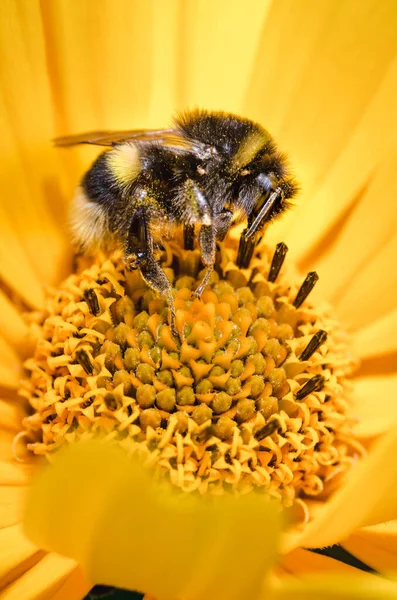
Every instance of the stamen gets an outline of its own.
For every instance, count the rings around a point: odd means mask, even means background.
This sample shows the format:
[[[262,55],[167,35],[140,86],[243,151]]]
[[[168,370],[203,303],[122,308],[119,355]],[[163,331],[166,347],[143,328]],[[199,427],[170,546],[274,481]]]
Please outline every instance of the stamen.
[[[275,252],[272,261],[268,277],[268,281],[275,282],[285,259],[288,249],[287,245],[283,241],[277,244]]]
[[[309,272],[301,286],[295,299],[292,305],[296,308],[299,308],[305,300],[314,287],[319,278],[318,274],[314,270],[313,272]]]
[[[255,438],[259,441],[270,435],[279,429],[279,425],[278,421],[274,420],[272,421],[271,421],[261,429],[255,434]]]
[[[58,414],[54,413],[49,415],[44,419],[43,423],[47,424],[54,420],[57,416],[57,415]]]
[[[312,338],[308,344],[302,352],[300,356],[300,361],[307,361],[322,344],[326,341],[328,336],[326,331],[320,329]]]
[[[91,313],[95,316],[99,315],[100,309],[97,296],[94,290],[92,289],[88,289],[84,291],[84,298],[89,308]]]
[[[88,374],[92,374],[93,372],[93,364],[92,364],[89,356],[85,350],[81,349],[80,349],[76,351],[75,356],[76,359],[83,368],[86,373]]]
[[[302,388],[298,390],[295,394],[295,399],[299,401],[303,400],[307,396],[311,393],[315,391],[320,391],[324,387],[325,379],[322,375],[316,375],[305,383]]]
[[[239,244],[238,253],[236,263],[238,267],[244,269],[248,268],[252,258],[255,247],[260,239],[259,233],[248,238],[244,237],[248,229],[247,229],[242,232]]]

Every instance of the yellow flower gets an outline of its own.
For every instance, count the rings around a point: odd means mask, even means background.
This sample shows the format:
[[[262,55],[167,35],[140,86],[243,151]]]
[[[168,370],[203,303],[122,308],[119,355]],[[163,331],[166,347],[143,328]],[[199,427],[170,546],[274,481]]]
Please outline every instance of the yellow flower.
[[[397,252],[396,221],[396,108],[397,74],[394,0],[356,2],[352,0],[246,2],[232,4],[228,1],[209,2],[103,0],[99,3],[25,0],[5,2],[0,40],[2,161],[0,216],[0,355],[0,598],[82,598],[90,587],[74,560],[41,550],[26,539],[20,529],[20,509],[32,471],[30,465],[16,463],[12,449],[13,438],[20,430],[25,405],[15,399],[22,372],[22,359],[27,356],[27,327],[21,315],[26,308],[40,308],[43,303],[43,283],[52,286],[68,273],[71,254],[66,223],[67,205],[77,180],[94,154],[90,151],[56,153],[47,141],[57,135],[101,128],[141,128],[167,125],[174,110],[195,105],[239,113],[262,122],[291,156],[303,190],[295,209],[266,236],[270,245],[285,240],[300,269],[319,271],[318,293],[334,304],[344,325],[352,332],[355,350],[363,363],[355,376],[352,415],[358,419],[356,434],[369,451],[369,457],[358,465],[344,487],[319,509],[313,521],[299,533],[282,537],[284,555],[272,576],[281,582],[275,597],[325,597],[331,588],[327,581],[307,586],[286,576],[327,571],[349,574],[354,569],[302,549],[343,541],[343,547],[383,574],[397,570],[396,487],[396,394],[397,274],[393,260]],[[372,590],[383,598],[396,593],[376,576],[367,574],[362,588],[341,586],[338,597],[363,597]],[[264,572],[272,561],[264,557]]]

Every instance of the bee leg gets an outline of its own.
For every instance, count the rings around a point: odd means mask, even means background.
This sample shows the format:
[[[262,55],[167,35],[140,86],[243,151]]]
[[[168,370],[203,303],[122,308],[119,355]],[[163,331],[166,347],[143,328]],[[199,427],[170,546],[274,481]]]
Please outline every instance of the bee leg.
[[[173,335],[179,336],[175,324],[175,308],[171,285],[164,272],[154,257],[154,248],[152,236],[150,232],[148,219],[145,211],[139,210],[134,215],[131,221],[129,230],[127,247],[125,249],[125,261],[127,269],[139,269],[144,280],[150,288],[161,296],[165,297],[168,304],[170,317],[170,325]]]
[[[237,260],[237,266],[241,268],[248,268],[250,262],[256,245],[258,244],[261,238],[261,231],[268,220],[269,215],[276,201],[282,196],[282,192],[280,188],[277,188],[264,203],[259,202],[251,214],[248,222],[248,226],[242,233],[239,244]]]
[[[233,219],[233,213],[227,209],[223,209],[216,217],[214,222],[216,231],[216,235],[217,241],[223,241],[231,227]]]
[[[178,332],[175,325],[175,317],[176,319],[175,307],[171,284],[170,283],[164,272],[154,258],[152,254],[146,251],[146,252],[137,252],[137,265],[144,280],[151,289],[166,299],[169,309],[170,316],[169,320],[171,329],[173,334],[178,337]]]
[[[199,298],[203,292],[205,287],[209,282],[215,261],[216,245],[216,232],[213,226],[207,226],[203,225],[200,230],[199,237],[199,242],[202,259],[206,268],[205,274],[200,284],[194,293]]]

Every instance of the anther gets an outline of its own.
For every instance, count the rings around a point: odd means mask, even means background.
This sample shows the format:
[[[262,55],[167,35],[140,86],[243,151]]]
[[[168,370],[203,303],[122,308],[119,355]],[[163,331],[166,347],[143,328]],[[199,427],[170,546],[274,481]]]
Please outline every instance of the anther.
[[[97,296],[94,290],[92,289],[86,289],[84,292],[84,298],[88,306],[91,313],[95,316],[99,315],[100,309]]]
[[[305,300],[314,287],[319,278],[318,274],[314,271],[308,273],[298,292],[296,297],[294,301],[293,300],[293,305],[295,308],[299,308]]]
[[[312,338],[308,344],[302,352],[300,356],[300,361],[304,361],[308,360],[321,345],[326,341],[327,337],[327,332],[323,330],[319,330]]]
[[[80,406],[83,409],[85,409],[92,405],[94,401],[94,397],[90,397],[90,398],[83,402]]]
[[[92,374],[93,372],[93,365],[89,356],[85,350],[81,349],[80,349],[75,352],[75,357],[79,364],[83,367],[84,371],[88,374]]]
[[[47,424],[52,422],[57,416],[57,414],[55,413],[48,415],[43,421],[44,424]]]
[[[299,401],[303,400],[307,396],[311,393],[315,391],[320,391],[323,387],[325,382],[325,378],[321,375],[316,375],[306,382],[295,394],[295,399]]]
[[[260,239],[259,235],[254,235],[248,238],[245,237],[246,230],[242,234],[240,239],[237,257],[236,263],[239,268],[248,268],[255,248]]]
[[[273,420],[266,424],[263,428],[256,432],[255,437],[258,441],[260,441],[266,437],[270,435],[279,429],[279,424],[277,420]]]
[[[275,282],[282,266],[285,258],[288,251],[288,247],[283,241],[277,244],[273,257],[268,277],[268,281]]]

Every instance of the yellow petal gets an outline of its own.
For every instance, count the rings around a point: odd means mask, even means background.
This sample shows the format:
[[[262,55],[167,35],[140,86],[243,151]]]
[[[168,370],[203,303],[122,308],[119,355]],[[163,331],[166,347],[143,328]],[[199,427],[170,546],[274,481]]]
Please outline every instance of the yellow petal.
[[[279,524],[274,505],[265,503],[264,498],[255,494],[238,497],[227,495],[211,501],[191,495],[181,494],[167,487],[160,489],[154,485],[148,473],[136,462],[129,460],[122,449],[95,442],[74,445],[60,453],[54,464],[41,471],[30,496],[25,523],[28,534],[38,545],[73,557],[86,569],[92,581],[132,589],[142,590],[161,598],[182,597],[187,600],[204,598],[240,598],[255,594],[276,554],[276,534]],[[156,574],[153,578],[153,564]]]
[[[286,581],[279,589],[275,590],[271,596],[271,600],[384,600],[395,600],[397,597],[397,584],[379,577],[373,579],[369,582],[367,577],[360,575],[353,577],[342,577],[333,575],[328,577],[323,576],[309,579],[304,583],[291,580]]]
[[[10,462],[14,460],[14,456],[12,447],[15,435],[15,432],[6,430],[0,430],[0,460]]]
[[[251,74],[250,66],[256,58],[259,43],[263,34],[263,28],[271,2],[267,0],[260,2],[249,0],[245,3],[234,2],[232,7],[228,0],[220,0],[210,5],[208,0],[201,0],[197,2],[188,2],[182,7],[181,22],[183,33],[179,32],[182,43],[179,66],[179,72],[182,79],[182,96],[178,98],[181,107],[198,105],[210,109],[223,110],[240,113],[242,109],[242,105]],[[233,44],[232,39],[245,41],[241,44]],[[211,18],[207,18],[211,10]]]
[[[334,303],[347,294],[351,283],[360,271],[365,268],[394,235],[397,227],[397,204],[395,200],[397,193],[397,183],[395,175],[397,167],[397,151],[390,156],[386,157],[377,170],[367,189],[361,195],[357,205],[339,231],[337,237],[330,250],[322,259],[316,261],[316,269],[321,275],[321,285],[327,292],[327,299]],[[373,316],[377,314],[377,302],[379,298],[380,290],[375,289],[372,300],[372,311],[367,322],[373,320]],[[374,214],[376,206],[376,219]]]
[[[23,514],[23,507],[26,496],[26,486],[13,486],[9,485],[0,487],[0,529],[6,528],[21,522]]]
[[[9,102],[6,109],[2,104],[0,96],[0,114],[5,114],[5,118],[1,119],[1,128],[8,159],[0,164],[0,175],[2,183],[2,208],[11,222],[13,229],[26,253],[29,260],[39,280],[49,282],[57,280],[64,243],[62,239],[63,227],[55,224],[47,205],[42,205],[45,198],[42,187],[44,182],[34,182],[38,172],[45,166],[47,179],[50,164],[46,155],[49,151],[54,152],[51,148],[49,137],[46,142],[48,152],[42,152],[36,146],[37,156],[31,159],[34,165],[40,157],[42,162],[37,164],[35,175],[27,172],[24,161],[25,157],[21,151],[19,140],[11,125],[17,128],[20,118],[12,113],[16,106],[20,106],[20,102]],[[56,190],[51,190],[53,203],[56,198]],[[17,76],[21,70],[14,67],[14,72]],[[18,36],[12,49],[18,47]],[[13,61],[18,60],[13,51],[12,56]],[[0,60],[4,57],[0,48]],[[15,81],[15,77],[10,77],[10,81]],[[25,137],[29,132],[24,132]],[[19,268],[23,267],[22,263]]]
[[[355,354],[363,359],[396,351],[397,329],[397,309],[386,314],[382,317],[372,321],[364,327],[355,332],[353,340]]]
[[[22,412],[19,404],[14,402],[2,400],[0,398],[0,429],[6,429],[14,432],[18,432],[21,427]]]
[[[8,485],[14,486],[21,485],[27,485],[32,472],[29,467],[18,463],[14,463],[2,461],[0,461],[0,487]]]
[[[366,438],[375,436],[386,432],[393,424],[397,419],[397,375],[389,375],[387,376],[355,378],[354,387],[351,397],[351,406],[349,409],[349,416],[359,421],[354,427],[354,431],[357,436],[361,438]]]
[[[21,362],[15,350],[0,336],[0,385],[14,388],[19,385],[21,373]]]
[[[149,114],[148,118],[150,122],[162,124],[160,119],[164,119],[163,125],[168,122],[178,102],[178,85],[181,74],[179,61],[183,62],[183,55],[178,56],[178,50],[182,44],[178,33],[178,27],[181,17],[181,6],[177,0],[170,0],[166,3],[157,3],[156,8],[151,15],[152,38],[151,42],[152,52],[151,77],[151,93],[149,101]],[[157,98],[162,98],[161,114],[157,102]],[[165,30],[169,32],[168,36],[164,35]]]
[[[20,525],[15,525],[4,529],[0,529],[0,590],[13,581],[34,565],[44,556],[44,552],[39,550],[36,546],[29,541],[23,533]]]
[[[24,340],[26,337],[28,332],[28,328],[21,315],[14,305],[1,289],[0,291],[0,329],[6,341],[18,349],[22,348]]]
[[[0,167],[2,186],[2,204],[40,280],[50,282],[57,278],[62,254],[64,250],[64,233],[65,215],[60,209],[63,203],[59,187],[60,171],[54,160],[56,156],[50,141],[54,134],[54,107],[51,96],[51,90],[47,67],[47,52],[39,2],[23,2],[20,6],[14,2],[8,2],[4,8],[3,18],[6,23],[0,36],[0,53],[2,92],[0,96],[0,111],[3,157]],[[35,102],[27,103],[23,99],[34,97]],[[8,51],[12,44],[13,52]]]
[[[78,567],[74,561],[54,554],[50,554],[43,557],[39,562],[26,572],[19,578],[2,591],[0,591],[0,600],[48,600],[59,597],[56,594],[61,592],[63,587],[68,585],[68,578],[72,577],[73,586],[67,591],[71,594],[67,597],[71,600],[81,600],[90,588],[87,584],[83,585],[81,575],[76,580],[74,573]]]
[[[272,2],[267,18],[264,24],[256,58],[253,64],[252,75],[246,95],[244,111],[263,123],[270,131],[274,135],[278,137],[282,129],[283,121],[287,113],[291,113],[293,104],[296,99],[296,89],[301,87],[301,83],[305,78],[321,43],[325,28],[334,16],[337,9],[333,1],[323,1],[321,5],[317,4],[315,12],[308,13],[309,3],[303,8],[303,3],[289,2]],[[269,82],[277,81],[277,94],[269,94]],[[291,52],[291,45],[286,43],[286,39],[294,39],[294,52]],[[280,66],[288,63],[290,68],[280,70]],[[302,18],[302,10],[306,11],[305,18]],[[300,29],[295,28],[298,21]]]
[[[390,574],[397,572],[397,521],[391,521],[382,524],[364,528],[354,533],[346,540],[342,544],[345,549],[371,567],[381,573]]]
[[[335,114],[333,108],[325,109],[324,100],[334,104],[336,99],[334,90],[324,85],[322,90],[318,78],[313,76],[311,62],[307,63],[308,75],[311,79],[311,85],[317,86],[320,99],[315,101],[313,95],[308,97],[299,90],[299,97],[306,102],[308,111],[312,111],[315,105],[321,108],[318,114],[327,130],[323,138],[328,142],[320,145],[317,128],[309,114],[304,122],[316,128],[316,135],[307,136],[302,126],[300,130],[301,140],[295,139],[296,149],[287,146],[287,138],[283,145],[294,158],[295,171],[302,182],[303,192],[293,212],[270,232],[269,240],[280,241],[284,236],[293,257],[311,261],[310,268],[318,262],[318,244],[324,241],[367,184],[369,175],[373,173],[387,156],[395,151],[397,132],[391,129],[389,124],[397,119],[397,108],[393,100],[397,83],[397,62],[394,58],[394,50],[382,56],[377,56],[380,80],[373,86],[365,57],[367,42],[365,31],[370,28],[372,19],[367,17],[367,23],[362,27],[355,29],[364,47],[355,46],[357,53],[352,59],[363,60],[358,71],[356,64],[351,72],[343,68],[343,75],[351,78],[353,85],[367,85],[367,99],[361,106],[361,111],[355,112],[354,103],[360,103],[364,96],[357,98],[353,93],[342,119],[351,119],[349,127],[341,130],[336,125],[336,133],[332,132],[328,117]],[[319,170],[317,163],[317,151],[334,153],[334,158],[325,163],[324,179],[315,181],[315,177]],[[385,11],[382,15],[377,13],[379,20],[387,19],[394,23],[394,4],[392,0],[383,4]],[[346,97],[346,88],[340,77],[338,68],[339,111],[343,111],[343,107]],[[332,43],[342,45],[338,48],[342,65],[347,50],[334,30]],[[324,76],[329,78],[329,71],[326,65],[327,56],[319,53],[319,61],[324,69]],[[311,157],[305,156],[308,137],[315,145],[311,150]],[[374,13],[371,3],[361,3],[360,8]],[[321,184],[312,195],[308,192],[313,183]],[[291,108],[297,95],[291,94]],[[328,146],[331,140],[338,144],[333,148]],[[385,28],[386,35],[391,34],[388,24]],[[347,135],[343,143],[337,136]],[[345,3],[349,11],[354,3]],[[388,37],[387,43],[395,43]],[[319,50],[317,46],[314,50],[318,55]],[[339,12],[343,19],[343,9]],[[352,107],[354,111],[348,114]]]
[[[151,88],[151,75],[150,62],[152,55],[151,21],[152,9],[151,3],[140,4],[138,19],[136,6],[128,0],[120,0],[115,11],[113,2],[106,0],[102,1],[100,11],[93,5],[86,6],[61,0],[44,4],[42,15],[45,30],[52,51],[49,60],[49,66],[53,93],[57,108],[58,126],[63,129],[62,133],[85,131],[95,128],[110,128],[115,129],[148,127],[147,117]],[[89,34],[93,29],[97,34],[93,37]],[[122,94],[120,86],[122,81]]]
[[[306,550],[302,549],[297,549],[282,557],[279,564],[286,572],[304,580],[309,575],[314,575],[318,573],[334,573],[338,575],[342,575],[353,576],[358,574],[358,570],[352,566],[335,559]],[[374,578],[378,577],[369,573],[362,573],[362,577],[370,582]]]
[[[38,307],[42,306],[44,301],[44,294],[38,278],[20,241],[10,218],[0,203],[0,276],[12,290],[16,290],[19,294],[29,306]]]
[[[55,591],[51,591],[50,594],[46,596],[49,600],[80,600],[85,598],[92,586],[92,585],[86,578],[80,566],[77,566],[62,583],[61,587]]]
[[[393,258],[397,255],[397,235],[394,235],[379,251],[376,255],[372,257],[363,265],[335,304],[339,317],[348,324],[350,328],[355,329],[365,326],[373,320],[374,316],[378,318],[395,309],[397,294],[397,271],[395,267]]]
[[[395,422],[387,434],[383,436],[373,448],[368,457],[362,460],[353,470],[344,486],[330,498],[317,513],[313,521],[306,526],[302,532],[286,534],[284,541],[284,551],[301,546],[312,548],[321,547],[337,543],[344,539],[353,531],[360,527],[386,521],[397,517],[397,479],[390,475],[397,471],[397,423]]]

